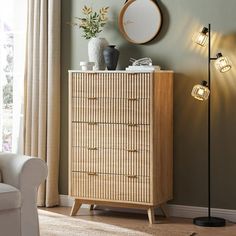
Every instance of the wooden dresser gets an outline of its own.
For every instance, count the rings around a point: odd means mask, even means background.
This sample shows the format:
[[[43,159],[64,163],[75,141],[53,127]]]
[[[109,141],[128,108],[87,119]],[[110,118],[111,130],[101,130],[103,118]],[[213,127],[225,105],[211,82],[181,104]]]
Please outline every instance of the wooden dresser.
[[[147,210],[150,223],[154,223],[154,207],[160,207],[164,212],[164,204],[172,198],[173,138],[173,71],[139,72],[113,71],[93,71],[89,72],[75,71],[69,71],[69,195],[75,199],[71,214],[75,215],[83,203],[91,205],[91,210],[95,204],[132,208],[139,208]]]

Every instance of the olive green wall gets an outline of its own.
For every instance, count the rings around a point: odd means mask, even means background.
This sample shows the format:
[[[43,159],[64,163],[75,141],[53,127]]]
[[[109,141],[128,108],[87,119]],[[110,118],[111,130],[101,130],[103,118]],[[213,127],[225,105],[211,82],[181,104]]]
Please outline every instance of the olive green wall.
[[[80,10],[84,4],[91,5],[96,8],[103,6],[110,6],[110,22],[102,34],[111,44],[115,44],[120,50],[119,68],[123,68],[128,65],[130,57],[139,58],[147,56],[152,58],[154,64],[158,64],[164,69],[170,69],[175,71],[174,86],[174,203],[179,204],[199,206],[206,206],[207,194],[207,186],[206,182],[207,174],[207,104],[196,101],[190,95],[192,86],[207,77],[207,68],[206,49],[201,49],[191,42],[192,33],[211,22],[214,31],[212,49],[214,55],[219,50],[228,55],[235,66],[228,74],[220,74],[213,69],[212,96],[212,171],[214,177],[212,181],[212,194],[213,207],[236,209],[236,100],[236,13],[236,0],[171,0],[159,1],[163,14],[163,27],[158,37],[150,43],[143,45],[136,45],[126,42],[120,34],[117,25],[117,16],[125,0],[62,0],[62,67],[61,92],[62,96],[61,103],[61,148],[60,171],[60,194],[67,194],[68,169],[67,143],[68,139],[67,118],[68,120],[67,91],[68,86],[67,69],[79,69],[79,62],[87,59],[87,41],[82,38],[80,30],[66,25],[72,18],[80,15]]]

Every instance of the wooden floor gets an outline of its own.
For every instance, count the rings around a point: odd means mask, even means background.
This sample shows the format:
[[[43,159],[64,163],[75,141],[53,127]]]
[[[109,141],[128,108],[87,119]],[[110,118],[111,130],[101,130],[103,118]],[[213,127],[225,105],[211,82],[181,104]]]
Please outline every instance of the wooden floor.
[[[236,236],[236,224],[228,222],[226,227],[216,228],[209,228],[201,227],[193,225],[191,219],[175,218],[171,217],[167,219],[168,218],[160,217],[160,216],[156,218],[158,223],[153,225],[149,225],[147,215],[143,214],[128,213],[120,212],[109,210],[100,210],[96,209],[90,212],[89,209],[81,208],[78,213],[76,217],[87,220],[92,221],[100,222],[114,225],[129,229],[131,229],[152,234],[155,229],[173,230],[186,231],[194,232],[192,236]],[[40,209],[65,215],[69,215],[71,208],[65,207],[57,207],[55,208],[40,208]]]

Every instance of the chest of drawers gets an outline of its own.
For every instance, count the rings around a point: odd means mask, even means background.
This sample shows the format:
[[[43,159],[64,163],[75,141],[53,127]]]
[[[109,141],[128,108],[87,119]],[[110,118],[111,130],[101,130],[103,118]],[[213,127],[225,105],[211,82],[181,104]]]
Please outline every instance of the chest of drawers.
[[[71,215],[75,215],[83,203],[94,205],[107,205],[121,207],[129,207],[147,209],[150,223],[154,223],[154,207],[163,207],[164,203],[172,198],[172,162],[173,143],[172,139],[173,133],[173,71],[142,72],[106,71],[93,72],[69,71],[69,194],[75,199]]]

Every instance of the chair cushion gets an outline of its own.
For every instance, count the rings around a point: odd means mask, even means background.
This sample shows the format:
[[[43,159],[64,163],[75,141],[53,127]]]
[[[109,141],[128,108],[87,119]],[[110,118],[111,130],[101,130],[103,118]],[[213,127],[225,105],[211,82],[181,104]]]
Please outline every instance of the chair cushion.
[[[2,183],[0,183],[0,211],[3,210],[7,210],[19,208],[21,207],[21,194],[19,190],[12,186]]]

